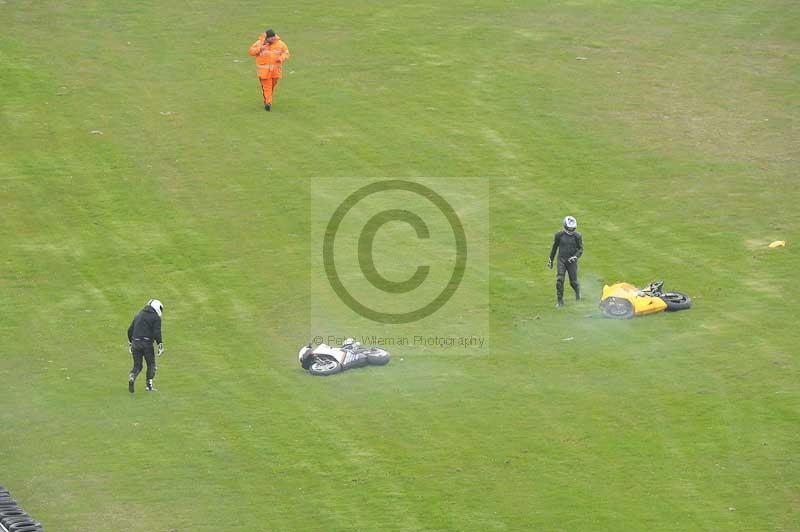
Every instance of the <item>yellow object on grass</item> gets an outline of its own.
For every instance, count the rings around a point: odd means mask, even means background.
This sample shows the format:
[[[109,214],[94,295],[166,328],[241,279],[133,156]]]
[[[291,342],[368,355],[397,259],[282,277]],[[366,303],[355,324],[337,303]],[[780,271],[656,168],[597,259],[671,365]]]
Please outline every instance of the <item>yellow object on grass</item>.
[[[605,317],[620,319],[624,319],[666,311],[677,311],[691,308],[692,302],[689,296],[680,292],[663,292],[663,281],[656,281],[640,289],[631,284],[622,282],[609,286],[604,286],[600,303],[600,307]]]
[[[782,240],[778,240],[771,243],[768,247],[770,248],[785,247],[786,243],[786,242]]]
[[[601,301],[616,305],[617,311],[620,315],[619,317],[631,317],[635,315],[644,315],[663,311],[667,308],[667,304],[660,298],[654,296],[646,295],[640,290],[631,284],[622,282],[609,286],[604,286],[602,294]],[[610,311],[614,314],[614,309]]]

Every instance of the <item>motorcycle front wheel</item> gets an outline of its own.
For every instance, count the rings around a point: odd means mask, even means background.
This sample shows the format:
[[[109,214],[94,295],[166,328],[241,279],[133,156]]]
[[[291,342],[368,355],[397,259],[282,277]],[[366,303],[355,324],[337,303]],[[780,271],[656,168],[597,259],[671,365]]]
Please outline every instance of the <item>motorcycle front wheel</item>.
[[[315,359],[308,368],[309,373],[313,375],[324,376],[335,374],[342,370],[341,364],[333,358],[328,356],[320,356]]]
[[[609,298],[601,302],[600,305],[603,315],[606,317],[614,319],[626,319],[633,318],[634,314],[634,309],[632,304],[628,300],[615,297],[609,297]]]

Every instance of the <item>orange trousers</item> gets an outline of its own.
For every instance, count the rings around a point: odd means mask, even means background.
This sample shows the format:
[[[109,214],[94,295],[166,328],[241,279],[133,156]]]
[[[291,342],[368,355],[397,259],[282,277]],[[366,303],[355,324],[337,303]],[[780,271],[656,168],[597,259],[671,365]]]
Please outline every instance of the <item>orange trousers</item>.
[[[279,81],[279,78],[259,78],[262,90],[263,99],[265,104],[271,104],[274,91]]]

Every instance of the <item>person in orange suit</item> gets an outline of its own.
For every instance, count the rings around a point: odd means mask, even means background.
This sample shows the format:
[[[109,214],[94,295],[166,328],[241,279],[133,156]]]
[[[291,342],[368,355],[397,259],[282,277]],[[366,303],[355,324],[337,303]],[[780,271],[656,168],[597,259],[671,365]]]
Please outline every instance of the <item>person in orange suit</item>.
[[[265,111],[271,111],[273,95],[279,80],[282,76],[282,65],[289,57],[289,48],[272,29],[268,29],[260,38],[249,47],[249,55],[254,56],[256,61],[257,74],[261,85]]]

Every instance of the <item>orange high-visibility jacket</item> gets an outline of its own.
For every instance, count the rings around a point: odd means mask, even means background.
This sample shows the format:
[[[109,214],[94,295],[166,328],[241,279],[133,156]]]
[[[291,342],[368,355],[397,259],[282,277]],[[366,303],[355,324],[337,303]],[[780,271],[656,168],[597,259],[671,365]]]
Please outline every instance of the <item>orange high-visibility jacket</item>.
[[[248,53],[256,58],[257,73],[259,78],[282,78],[282,63],[289,58],[289,50],[286,44],[277,36],[276,40],[272,43],[266,43],[263,33],[256,42],[251,45]]]

